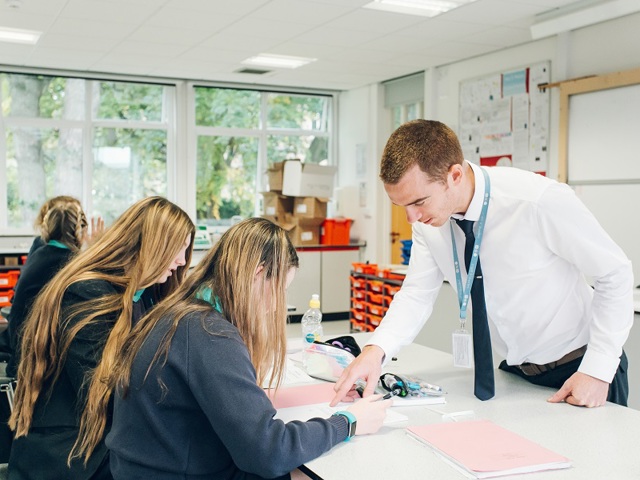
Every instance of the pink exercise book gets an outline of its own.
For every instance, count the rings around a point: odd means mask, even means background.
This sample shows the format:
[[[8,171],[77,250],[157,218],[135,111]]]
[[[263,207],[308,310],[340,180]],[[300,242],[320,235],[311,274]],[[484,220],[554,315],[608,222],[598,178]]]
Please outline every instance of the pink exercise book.
[[[486,478],[548,470],[567,468],[571,466],[570,460],[545,448],[538,444],[486,420],[470,421],[433,424],[407,427],[408,432],[417,439],[425,443],[458,467],[478,478]]]

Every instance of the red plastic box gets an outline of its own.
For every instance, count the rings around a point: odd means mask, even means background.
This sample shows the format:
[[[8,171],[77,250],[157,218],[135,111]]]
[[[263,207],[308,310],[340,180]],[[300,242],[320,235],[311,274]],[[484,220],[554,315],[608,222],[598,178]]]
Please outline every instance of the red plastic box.
[[[350,228],[352,221],[351,219],[343,218],[328,218],[323,221],[321,232],[321,238],[320,243],[323,245],[349,245],[350,241]]]

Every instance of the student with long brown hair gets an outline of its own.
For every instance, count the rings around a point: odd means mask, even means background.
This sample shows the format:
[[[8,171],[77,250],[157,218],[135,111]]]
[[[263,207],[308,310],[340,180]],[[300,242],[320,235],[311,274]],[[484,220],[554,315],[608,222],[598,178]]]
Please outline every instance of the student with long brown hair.
[[[125,339],[146,310],[173,292],[183,280],[190,261],[195,229],[192,222],[184,211],[163,197],[149,197],[134,204],[91,246],[72,260],[47,286],[36,302],[24,328],[14,410],[10,419],[10,427],[16,432],[9,462],[9,478],[14,479],[91,479],[110,479],[108,452],[103,440],[111,427],[112,407],[112,390],[105,381],[111,373]]]
[[[297,254],[284,230],[266,219],[251,218],[231,227],[198,265],[181,287],[153,310],[146,319],[134,328],[111,378],[118,386],[112,429],[107,438],[114,479],[146,478],[155,479],[214,478],[218,480],[246,478],[289,478],[289,473],[355,434],[372,434],[381,427],[390,400],[380,401],[377,395],[358,401],[345,412],[326,419],[316,418],[303,422],[284,423],[273,418],[277,412],[261,386],[266,379],[276,385],[281,380],[286,351],[286,288],[293,278],[298,262]],[[274,376],[268,373],[273,365]]]
[[[56,201],[47,208],[40,223],[40,238],[44,244],[30,255],[28,264],[22,270],[12,303],[11,310],[8,318],[9,322],[8,330],[12,355],[7,364],[6,372],[9,377],[16,377],[20,353],[20,344],[22,327],[33,304],[46,284],[79,252],[86,234],[87,226],[87,220],[79,201],[72,197],[56,197]]]

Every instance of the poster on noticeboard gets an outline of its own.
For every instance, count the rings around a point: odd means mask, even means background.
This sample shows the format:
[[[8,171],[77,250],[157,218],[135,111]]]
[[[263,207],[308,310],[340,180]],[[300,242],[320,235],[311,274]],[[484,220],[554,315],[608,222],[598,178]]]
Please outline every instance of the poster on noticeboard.
[[[550,82],[550,62],[546,61],[530,66],[467,80],[460,83],[459,102],[459,136],[463,150],[466,159],[477,164],[489,166],[511,166],[546,175],[549,167],[548,145],[549,137],[549,91],[539,91],[538,84]]]

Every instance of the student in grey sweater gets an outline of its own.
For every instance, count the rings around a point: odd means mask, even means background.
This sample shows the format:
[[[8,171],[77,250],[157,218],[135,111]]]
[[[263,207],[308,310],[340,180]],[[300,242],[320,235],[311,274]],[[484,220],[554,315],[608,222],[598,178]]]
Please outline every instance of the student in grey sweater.
[[[261,386],[273,365],[277,384],[282,376],[286,350],[286,312],[285,289],[291,281],[298,263],[297,255],[284,230],[266,219],[254,218],[239,223],[226,232],[179,289],[164,301],[132,331],[113,379],[119,386],[111,432],[107,439],[114,479],[237,479],[288,478],[297,467],[317,457],[354,434],[375,433],[382,424],[390,400],[376,402],[377,396],[357,402],[345,412],[329,418],[287,423],[274,419],[276,411]]]

